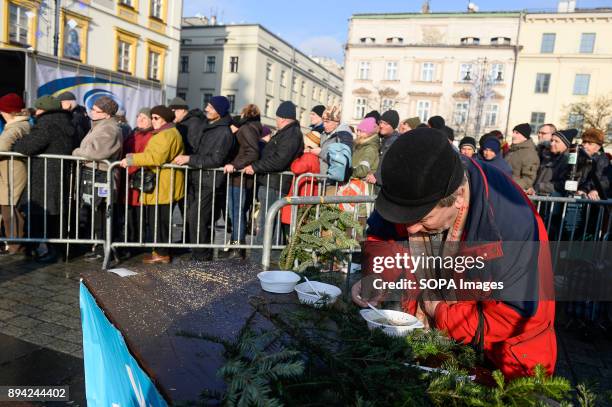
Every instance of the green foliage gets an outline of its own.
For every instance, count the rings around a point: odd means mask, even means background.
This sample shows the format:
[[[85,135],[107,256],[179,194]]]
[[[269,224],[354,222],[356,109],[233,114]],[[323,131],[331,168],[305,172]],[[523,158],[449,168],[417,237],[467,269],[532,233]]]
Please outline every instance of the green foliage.
[[[289,240],[287,245],[281,254],[279,262],[281,269],[291,269],[301,272],[310,267],[319,267],[334,259],[341,258],[360,244],[349,236],[348,229],[356,230],[357,235],[361,235],[361,226],[350,213],[340,211],[336,205],[318,205],[318,212],[316,206],[307,205],[298,209],[296,230]]]

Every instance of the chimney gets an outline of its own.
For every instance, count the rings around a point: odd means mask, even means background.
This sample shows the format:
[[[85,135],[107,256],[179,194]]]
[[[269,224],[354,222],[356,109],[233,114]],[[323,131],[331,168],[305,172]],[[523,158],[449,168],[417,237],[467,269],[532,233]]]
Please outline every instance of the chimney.
[[[423,14],[427,14],[430,13],[430,2],[429,0],[425,0],[422,5],[421,11]]]
[[[210,25],[214,26],[217,25],[217,19],[216,15],[212,15],[210,19]]]
[[[558,3],[558,12],[561,13],[571,13],[575,11],[576,4],[576,0],[560,0]]]

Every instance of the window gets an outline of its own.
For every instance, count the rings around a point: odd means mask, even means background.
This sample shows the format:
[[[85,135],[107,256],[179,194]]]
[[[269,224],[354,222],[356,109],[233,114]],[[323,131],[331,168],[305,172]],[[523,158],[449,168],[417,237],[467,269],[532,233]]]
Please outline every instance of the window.
[[[297,93],[298,85],[298,79],[295,75],[292,80],[292,92],[293,92]]]
[[[382,100],[382,112],[380,113],[383,113],[387,111],[392,109],[395,103],[395,100],[386,98]]]
[[[315,100],[317,99],[317,90],[318,90],[316,86],[313,86],[312,91],[312,99]]]
[[[582,33],[581,37],[580,48],[580,53],[593,53],[594,49],[594,45],[596,37],[596,33]]]
[[[366,104],[366,99],[361,97],[357,97],[355,101],[355,113],[354,118],[357,119],[361,119],[365,116]]]
[[[209,104],[211,99],[212,99],[213,95],[213,93],[204,93],[202,99],[202,105],[204,108]]]
[[[580,114],[572,113],[571,112],[568,116],[568,128],[574,128],[578,130],[579,132],[583,130],[582,129],[584,124],[584,116]]]
[[[207,56],[206,61],[205,73],[214,73],[216,70],[216,56]]]
[[[421,122],[426,122],[430,115],[431,102],[429,101],[422,101],[422,100],[417,102],[417,116],[420,118]]]
[[[500,63],[495,63],[491,65],[490,76],[491,80],[495,81],[496,82],[502,82],[503,80],[504,65]]]
[[[300,112],[298,118],[299,116],[299,120],[305,123],[306,122],[307,122],[306,114],[306,110],[304,108],[300,108]]]
[[[272,75],[272,64],[271,62],[267,62],[266,65],[266,80],[272,81],[273,80]]]
[[[302,96],[306,96],[306,81],[302,81],[301,84],[301,94]]]
[[[272,117],[272,99],[266,98],[265,103],[265,113],[264,111],[265,116],[270,117]]]
[[[79,15],[64,9],[62,12],[62,23],[60,27],[60,39],[61,55],[66,58],[82,62],[86,62],[87,58],[87,41],[89,24],[89,20]]]
[[[484,126],[487,127],[495,126],[497,124],[498,110],[498,105],[496,104],[490,104],[492,105],[487,105],[485,108],[485,122]]]
[[[403,38],[399,37],[390,37],[386,38],[386,43],[389,44],[402,44],[403,42]]]
[[[358,79],[365,80],[369,79],[369,75],[370,63],[366,61],[362,61],[361,63],[360,61],[359,68]]]
[[[427,62],[422,64],[421,76],[421,80],[430,82],[434,80],[434,64],[430,62]]]
[[[189,56],[181,56],[180,61],[180,72],[183,73],[188,73],[189,71]]]
[[[387,62],[386,67],[386,80],[397,80],[397,62]]]
[[[540,53],[553,53],[554,51],[555,44],[556,34],[552,33],[543,33],[542,36],[541,49]]]
[[[161,20],[162,18],[162,9],[163,3],[162,5],[163,0],[151,0],[150,7],[150,16]]]
[[[235,112],[235,95],[233,94],[228,94],[230,95],[226,95],[230,105],[229,109],[229,113],[231,113]]]
[[[177,97],[184,99],[184,100],[187,99],[186,92],[177,92]]]
[[[371,37],[364,37],[360,38],[360,43],[364,44],[369,43],[375,43],[375,38]]]
[[[532,134],[536,133],[539,128],[544,124],[545,124],[545,113],[543,112],[532,112],[531,115],[531,122],[530,120],[531,132]]]
[[[9,2],[9,42],[22,45],[28,45],[29,21],[28,15],[33,13],[26,8]]]
[[[235,56],[231,56],[233,57],[230,57],[230,72],[235,73],[239,72],[238,71],[239,57]]]
[[[160,81],[160,76],[159,72],[160,68],[160,54],[153,51],[149,51],[148,70],[148,79]]]
[[[576,95],[588,95],[589,90],[590,74],[576,74],[575,79],[573,90],[573,94]]]
[[[551,74],[547,73],[537,73],[536,79],[535,92],[536,93],[548,93],[549,89]]]
[[[490,43],[491,41],[491,45],[510,45],[511,43],[511,38],[507,37],[492,37]]]
[[[282,87],[286,87],[287,85],[287,71],[283,70],[281,71],[280,80],[280,84]]]
[[[133,0],[120,0],[120,4],[130,7],[132,7],[134,6],[133,2],[134,4]]]
[[[469,103],[467,102],[457,102],[455,105],[454,124],[459,125],[463,124],[467,122],[467,119],[469,107]]]
[[[459,81],[470,81],[474,78],[471,77],[472,69],[472,64],[466,63],[464,63],[460,65]]]
[[[479,45],[480,43],[480,38],[476,37],[462,37],[460,41],[461,45]]]
[[[125,72],[130,72],[131,60],[131,53],[132,51],[130,43],[126,42],[120,40],[118,44],[118,61],[117,70]]]

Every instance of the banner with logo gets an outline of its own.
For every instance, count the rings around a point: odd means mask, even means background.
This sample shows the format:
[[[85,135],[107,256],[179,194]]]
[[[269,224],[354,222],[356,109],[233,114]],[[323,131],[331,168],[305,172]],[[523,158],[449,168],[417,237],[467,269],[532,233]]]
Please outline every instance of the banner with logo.
[[[167,404],[158,391],[151,380],[129,352],[122,334],[108,320],[85,285],[81,281],[80,288],[80,307],[82,322],[86,396],[88,407],[102,406],[107,407],[166,407]]]
[[[67,91],[74,93],[79,104],[85,106],[89,112],[97,99],[102,96],[109,96],[118,103],[120,109],[125,110],[128,121],[134,125],[139,110],[144,107],[152,107],[162,103],[162,92],[160,87],[141,84],[136,80],[129,78],[122,80],[107,75],[101,76],[84,69],[79,71],[69,66],[45,63],[39,60],[36,65],[37,97],[48,95],[56,96]]]

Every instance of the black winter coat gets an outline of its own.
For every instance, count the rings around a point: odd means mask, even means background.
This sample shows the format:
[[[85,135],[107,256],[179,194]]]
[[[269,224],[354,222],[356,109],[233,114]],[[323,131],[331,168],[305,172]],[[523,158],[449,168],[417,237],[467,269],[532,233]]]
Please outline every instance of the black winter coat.
[[[304,148],[303,136],[299,122],[295,121],[281,129],[271,139],[264,148],[260,159],[251,165],[257,174],[265,173],[275,173],[288,171],[293,160],[303,154]],[[280,184],[282,193],[286,195],[289,191],[291,184],[292,176],[283,176],[281,186],[281,177],[277,174],[271,174],[269,178],[269,188],[278,189]],[[267,176],[257,176],[257,182],[261,185],[268,185]]]
[[[261,122],[257,120],[248,121],[241,125],[236,134],[236,138],[238,146],[238,150],[231,163],[237,171],[242,169],[259,159],[259,141],[261,137],[263,126],[262,128]],[[251,176],[243,175],[243,185],[250,188],[253,184],[253,177]],[[240,174],[232,175],[232,184],[239,187],[241,179]]]
[[[578,189],[587,193],[593,190],[597,190],[601,199],[610,198],[609,194],[610,184],[608,173],[610,164],[610,161],[603,151],[599,151],[593,155],[590,159],[586,159],[584,164],[581,165],[580,155],[587,155],[583,153],[579,155],[578,164],[578,172],[580,176]]]
[[[183,138],[186,153],[189,155],[193,154],[194,150],[194,146],[198,145],[202,129],[206,122],[206,118],[203,112],[199,109],[192,109],[188,113],[182,121],[175,126]]]
[[[195,143],[192,145],[193,151],[190,155],[189,166],[196,168],[212,169],[221,167],[229,162],[234,142],[234,136],[229,127],[231,120],[231,116],[225,116],[212,123],[205,124],[202,128],[199,137],[192,140]],[[213,178],[215,179],[215,187],[217,188],[222,184],[226,177],[219,172],[213,177],[213,171],[204,171],[202,178],[202,186],[213,186]],[[199,184],[199,173],[195,171],[190,172],[190,182],[195,185]]]
[[[13,146],[13,151],[30,156],[44,154],[71,155],[73,149],[76,131],[72,123],[72,116],[69,111],[48,111],[37,117],[36,123],[32,128],[29,134],[15,142]],[[72,161],[65,161],[63,175],[61,171],[61,164],[59,159],[47,159],[45,179],[45,159],[39,158],[32,158],[31,163],[30,176],[28,181],[30,186],[30,201],[32,211],[43,211],[45,206],[45,189],[46,191],[46,214],[51,215],[60,215],[60,197],[61,185],[63,185],[63,203],[66,207],[69,190],[69,175]],[[24,190],[23,199],[27,199],[27,194]]]
[[[75,109],[72,112],[72,123],[76,131],[75,136],[75,144],[74,148],[78,147],[83,139],[90,130],[91,128],[91,121],[87,114],[87,110],[83,106],[77,105]]]
[[[555,192],[561,194],[565,194],[565,182],[568,178],[568,173],[570,168],[568,164],[568,157],[567,153],[554,155],[545,156],[539,167],[534,186],[535,193],[542,195],[549,195]]]

